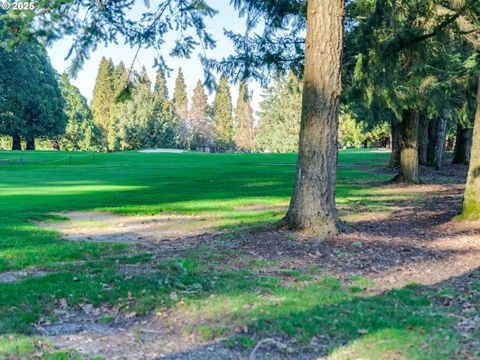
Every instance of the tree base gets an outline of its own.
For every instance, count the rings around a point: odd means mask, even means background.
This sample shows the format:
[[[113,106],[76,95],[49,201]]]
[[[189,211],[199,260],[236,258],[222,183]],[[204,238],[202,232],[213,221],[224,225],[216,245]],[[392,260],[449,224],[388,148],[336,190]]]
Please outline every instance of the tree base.
[[[422,182],[420,179],[416,180],[407,178],[402,175],[403,174],[399,174],[389,181],[388,182],[388,183],[401,184],[421,184]]]
[[[328,237],[333,237],[344,231],[344,227],[340,220],[330,218],[326,219],[305,221],[303,218],[302,221],[297,221],[293,219],[287,214],[280,222],[280,227],[289,230],[294,231],[298,231],[304,233],[310,234],[322,239]]]

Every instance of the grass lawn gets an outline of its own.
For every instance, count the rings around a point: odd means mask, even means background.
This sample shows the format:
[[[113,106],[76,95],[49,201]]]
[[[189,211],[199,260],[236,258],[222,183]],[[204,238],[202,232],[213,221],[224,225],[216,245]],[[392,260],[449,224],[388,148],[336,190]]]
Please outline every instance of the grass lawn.
[[[203,154],[195,153],[173,154],[131,152],[93,155],[77,153],[43,152],[0,152],[0,273],[39,268],[52,273],[11,283],[0,283],[0,358],[18,355],[22,358],[64,359],[81,357],[73,353],[59,352],[32,333],[32,324],[45,319],[55,323],[54,308],[65,298],[71,308],[81,304],[118,306],[124,313],[147,314],[168,309],[177,311],[192,320],[184,329],[207,339],[226,337],[229,345],[250,348],[257,342],[256,334],[272,333],[295,337],[301,342],[310,342],[313,337],[325,340],[331,358],[449,359],[456,356],[461,336],[452,329],[454,309],[434,306],[434,295],[428,288],[413,286],[370,296],[365,291],[369,286],[368,280],[358,277],[347,284],[315,267],[271,275],[261,270],[277,266],[224,248],[207,248],[153,264],[154,272],[128,277],[116,271],[121,264],[142,264],[151,262],[151,253],[132,253],[130,244],[121,244],[62,241],[58,232],[34,225],[39,221],[63,221],[52,213],[75,211],[105,211],[122,214],[183,214],[196,216],[212,230],[221,229],[225,244],[241,228],[262,226],[279,220],[285,212],[292,191],[296,156],[292,154],[283,155]],[[373,181],[387,180],[391,175],[369,172],[369,168],[385,166],[389,156],[387,152],[349,150],[340,152],[337,191],[337,201],[341,216],[354,217],[357,210],[387,211],[398,201],[415,200],[418,195],[382,189],[372,185]],[[234,329],[247,326],[249,333],[241,335]],[[181,293],[181,303],[171,292]]]

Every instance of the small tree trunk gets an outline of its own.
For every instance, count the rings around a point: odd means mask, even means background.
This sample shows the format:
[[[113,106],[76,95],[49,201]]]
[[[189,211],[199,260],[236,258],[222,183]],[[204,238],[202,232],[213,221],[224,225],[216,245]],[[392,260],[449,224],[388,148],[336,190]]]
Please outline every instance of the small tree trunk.
[[[400,165],[400,161],[401,141],[401,137],[400,124],[394,117],[391,122],[391,133],[392,131],[391,150],[392,148],[390,161],[387,167],[394,168]]]
[[[436,118],[430,121],[428,132],[429,141],[427,151],[427,164],[433,167],[438,170],[442,167],[443,163],[443,159],[445,151],[445,147],[446,133],[448,121],[447,117],[444,115]]]
[[[400,172],[394,180],[395,182],[418,183],[420,182],[419,175],[418,148],[418,124],[419,118],[418,111],[411,109],[407,109],[403,110],[401,127],[402,135],[400,161]]]
[[[339,107],[341,91],[341,66],[343,46],[343,32],[344,0],[309,0],[307,14],[307,30],[305,52],[304,88],[303,93],[299,151],[294,192],[284,223],[290,228],[309,231],[314,233],[321,237],[338,232],[335,199],[336,166],[338,153],[337,142]]]
[[[474,125],[470,158],[469,169],[465,192],[464,196],[463,215],[464,218],[473,220],[480,219],[480,81],[477,94],[477,106]]]
[[[15,135],[12,136],[12,150],[22,150],[21,144],[21,140],[20,136],[15,134]]]
[[[51,146],[53,150],[59,151],[60,149],[60,145],[58,140],[57,139],[53,139],[52,141],[51,139]]]
[[[31,151],[35,150],[35,138],[30,136],[26,138],[26,149],[27,151]]]
[[[455,164],[468,164],[469,162],[472,141],[473,129],[469,128],[464,128],[458,123],[457,128],[454,155],[452,163]]]
[[[427,158],[428,136],[428,119],[426,115],[422,112],[420,115],[419,119],[418,142],[418,149],[419,165],[427,165]]]

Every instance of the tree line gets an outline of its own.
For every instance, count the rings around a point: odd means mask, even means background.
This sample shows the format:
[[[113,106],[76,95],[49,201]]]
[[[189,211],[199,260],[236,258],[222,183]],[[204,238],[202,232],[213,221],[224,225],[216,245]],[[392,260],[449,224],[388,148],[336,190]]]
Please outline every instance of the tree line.
[[[23,149],[34,150],[36,142],[46,147],[58,150],[111,151],[166,147],[190,149],[207,149],[220,151],[235,150],[252,152],[256,150],[256,126],[250,101],[251,97],[246,81],[241,84],[235,108],[233,107],[230,84],[226,75],[220,77],[213,101],[210,105],[202,81],[198,81],[189,100],[182,68],[178,72],[172,99],[169,95],[164,70],[158,70],[153,85],[144,67],[139,72],[129,70],[122,62],[115,66],[110,59],[103,58],[100,62],[91,105],[71,83],[67,74],[58,75],[52,67],[44,48],[39,45],[22,45],[9,52],[0,46],[0,95],[0,135],[11,137],[9,144],[14,151]]]
[[[123,63],[116,65],[109,59],[103,58],[100,63],[91,105],[94,121],[101,131],[102,147],[109,151],[128,150],[146,148],[172,147],[187,149],[215,149],[221,151],[238,149],[248,151],[255,151],[255,141],[250,141],[255,125],[248,87],[245,82],[241,84],[235,112],[233,110],[231,91],[228,79],[225,75],[220,78],[212,105],[210,104],[202,82],[198,81],[189,100],[184,75],[180,67],[175,82],[175,86],[172,99],[169,95],[164,69],[158,69],[153,85],[144,67],[140,72],[128,70]]]

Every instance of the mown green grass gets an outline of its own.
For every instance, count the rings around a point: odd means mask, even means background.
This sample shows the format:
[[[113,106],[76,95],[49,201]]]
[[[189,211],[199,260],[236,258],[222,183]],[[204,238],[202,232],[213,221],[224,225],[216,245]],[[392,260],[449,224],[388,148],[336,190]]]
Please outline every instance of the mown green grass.
[[[227,244],[239,227],[257,226],[277,221],[283,216],[292,190],[296,156],[292,154],[285,155],[199,154],[195,153],[175,154],[116,153],[92,155],[75,153],[39,152],[29,153],[1,152],[0,161],[0,272],[33,267],[55,271],[49,275],[10,284],[0,284],[0,341],[0,357],[18,354],[24,358],[32,357],[40,350],[31,336],[32,326],[40,317],[50,317],[57,301],[64,298],[71,307],[81,303],[118,305],[124,312],[133,311],[141,314],[164,308],[174,307],[196,320],[184,331],[192,331],[208,339],[231,335],[230,343],[253,347],[255,334],[282,333],[307,341],[313,336],[325,336],[329,350],[335,358],[351,358],[351,351],[361,353],[364,358],[379,358],[382,353],[399,352],[407,358],[448,358],[459,346],[458,336],[450,329],[453,320],[443,310],[432,307],[431,294],[427,289],[404,289],[366,298],[362,292],[372,284],[358,276],[346,287],[336,279],[323,276],[321,269],[309,267],[297,271],[283,272],[282,277],[262,275],[261,269],[275,267],[276,263],[242,255],[225,248],[209,248],[172,260],[151,264],[155,271],[151,274],[132,276],[121,275],[117,270],[121,264],[151,262],[148,254],[131,257],[129,245],[73,242],[61,241],[59,233],[35,226],[34,221],[63,221],[62,217],[51,213],[70,211],[110,211],[123,214],[149,214],[168,213],[198,215],[213,228],[232,228],[224,237]],[[338,174],[337,195],[340,208],[348,209],[349,216],[357,210],[385,211],[391,206],[415,198],[413,194],[400,194],[373,186],[373,181],[387,180],[390,176],[375,174],[351,165],[385,166],[388,153],[369,151],[341,151]],[[46,358],[59,359],[77,355],[41,350]],[[247,326],[252,335],[234,335],[237,326]],[[235,263],[241,256],[245,268],[225,267],[225,263]],[[175,291],[184,300],[180,306],[169,296]],[[367,334],[359,335],[360,328],[368,330]]]

